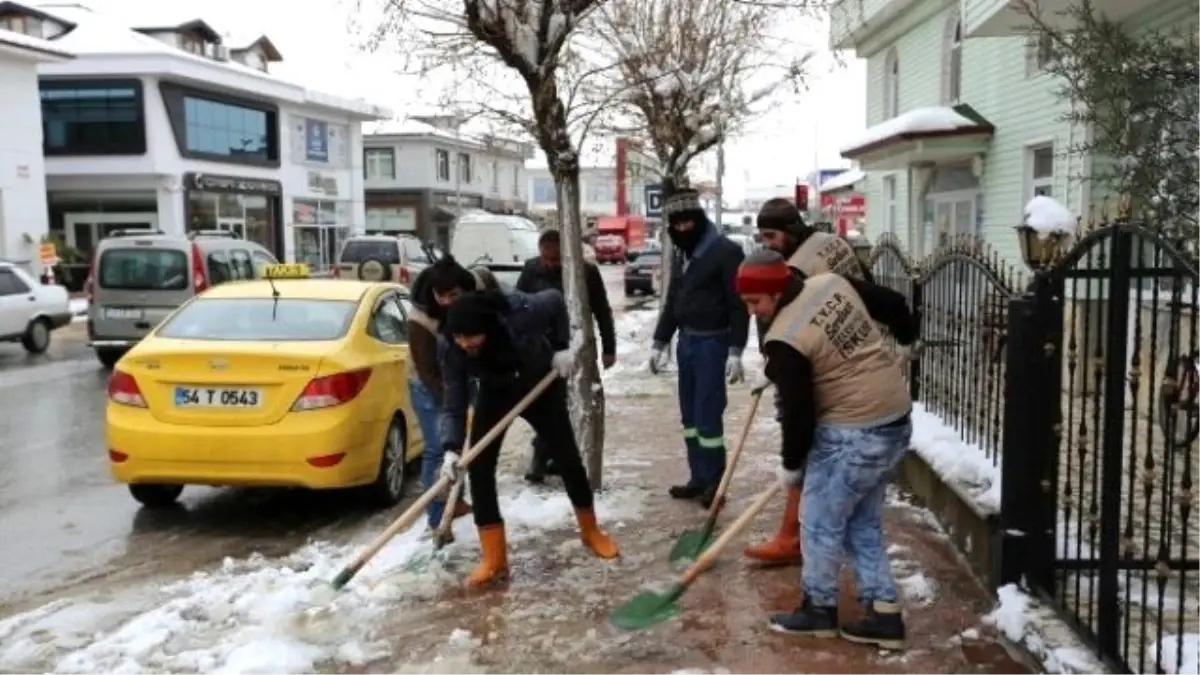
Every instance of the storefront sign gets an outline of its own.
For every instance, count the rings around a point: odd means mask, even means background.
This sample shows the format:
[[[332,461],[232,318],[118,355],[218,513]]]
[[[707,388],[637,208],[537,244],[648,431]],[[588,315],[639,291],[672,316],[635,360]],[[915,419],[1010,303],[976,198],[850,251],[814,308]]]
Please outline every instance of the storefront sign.
[[[416,218],[415,207],[373,207],[366,210],[366,230],[371,233],[416,232]]]
[[[456,206],[460,207],[479,208],[483,206],[483,200],[481,196],[462,195],[458,195],[447,193],[434,193],[432,197],[435,205],[448,206]]]
[[[189,190],[216,191],[256,194],[263,194],[277,196],[282,195],[282,186],[279,181],[210,174],[188,172],[183,175],[183,183]]]
[[[307,183],[309,191],[314,194],[333,197],[338,196],[338,186],[336,178],[332,176],[327,176],[315,171],[309,171],[307,177]]]
[[[305,118],[305,156],[308,161],[320,162],[324,163],[329,161],[329,146],[328,123],[323,121]]]

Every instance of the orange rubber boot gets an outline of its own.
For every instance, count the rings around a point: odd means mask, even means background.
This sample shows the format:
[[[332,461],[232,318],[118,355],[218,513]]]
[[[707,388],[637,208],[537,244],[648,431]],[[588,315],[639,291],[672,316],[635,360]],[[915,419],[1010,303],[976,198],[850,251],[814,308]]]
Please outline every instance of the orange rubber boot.
[[[612,538],[598,527],[596,518],[593,508],[575,510],[581,541],[599,557],[605,559],[613,559],[619,556],[618,546]]]
[[[502,523],[480,527],[478,531],[481,549],[481,560],[476,570],[469,575],[465,582],[469,588],[481,588],[493,582],[506,578],[508,573],[505,527]]]
[[[802,493],[802,488],[793,486],[788,489],[783,517],[779,531],[773,538],[761,544],[749,547],[744,551],[744,555],[764,565],[777,566],[797,564],[801,563],[801,556],[799,511]]]

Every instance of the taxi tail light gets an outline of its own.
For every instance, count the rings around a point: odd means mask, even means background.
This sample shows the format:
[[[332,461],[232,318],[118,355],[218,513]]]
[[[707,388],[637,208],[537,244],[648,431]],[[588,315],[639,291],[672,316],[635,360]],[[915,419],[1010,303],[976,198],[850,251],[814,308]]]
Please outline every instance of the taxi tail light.
[[[308,383],[292,407],[292,411],[301,411],[319,409],[341,405],[352,400],[365,388],[371,373],[371,369],[359,369],[315,378]]]
[[[133,407],[147,407],[146,402],[135,379],[128,373],[118,370],[114,370],[108,381],[108,397],[112,402]]]
[[[194,290],[195,293],[200,293],[207,289],[209,285],[206,276],[203,255],[197,244],[193,243],[191,247],[191,256]]]

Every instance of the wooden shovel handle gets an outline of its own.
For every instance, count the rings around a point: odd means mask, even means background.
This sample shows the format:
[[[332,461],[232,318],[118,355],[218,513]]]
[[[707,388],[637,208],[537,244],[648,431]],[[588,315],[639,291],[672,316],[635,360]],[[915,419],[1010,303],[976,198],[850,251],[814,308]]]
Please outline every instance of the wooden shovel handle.
[[[780,488],[779,481],[772,480],[771,485],[758,496],[755,500],[685,572],[680,579],[679,583],[685,587],[691,584],[699,575],[713,564],[727,546],[748,527],[753,520],[766,506],[773,499]]]
[[[450,533],[454,519],[454,514],[464,489],[465,483],[465,478],[460,478],[451,488],[449,496],[446,502],[442,517],[437,529],[436,535],[438,539],[445,539]]]
[[[751,406],[733,452],[723,473],[709,511],[709,518],[715,520],[721,509],[723,500],[730,486],[732,477],[754,421],[764,391],[753,392]]]
[[[373,557],[397,534],[408,527],[419,518],[428,505],[450,485],[448,477],[442,476],[382,532],[358,555],[349,567],[358,569]],[[519,401],[515,404],[511,410],[479,440],[462,454],[457,465],[462,471],[529,406],[557,377],[557,373],[553,369]]]

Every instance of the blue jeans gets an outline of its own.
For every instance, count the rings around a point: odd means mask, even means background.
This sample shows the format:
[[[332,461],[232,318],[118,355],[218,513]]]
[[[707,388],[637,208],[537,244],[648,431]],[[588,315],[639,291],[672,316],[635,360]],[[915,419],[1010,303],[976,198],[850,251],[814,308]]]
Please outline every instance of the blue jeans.
[[[723,433],[723,416],[727,404],[726,391],[725,366],[729,353],[729,339],[727,334],[699,336],[681,331],[677,341],[678,391],[681,415],[690,473],[688,485],[702,487],[718,484],[725,469],[726,460]]]
[[[883,537],[882,518],[887,485],[909,445],[912,429],[910,420],[868,429],[849,429],[818,425],[809,457],[803,490],[801,535],[804,554],[801,581],[803,596],[822,608],[837,605],[837,581],[843,552],[849,555],[860,601],[897,602],[897,593]]]
[[[438,431],[438,420],[440,409],[433,394],[426,385],[417,378],[410,376],[408,382],[411,403],[415,412],[425,445],[422,457],[420,478],[422,487],[427,490],[437,481],[444,454]],[[426,510],[429,526],[436,528],[440,523],[445,504],[444,499],[440,498],[430,503]]]

